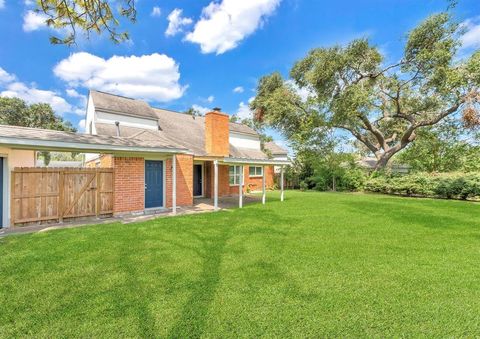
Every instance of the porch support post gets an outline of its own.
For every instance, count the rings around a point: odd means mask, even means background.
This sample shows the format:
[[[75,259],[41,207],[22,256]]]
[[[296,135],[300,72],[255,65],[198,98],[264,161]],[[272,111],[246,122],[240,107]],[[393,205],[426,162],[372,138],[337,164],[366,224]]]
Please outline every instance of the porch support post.
[[[214,210],[217,211],[218,209],[218,160],[214,160]]]
[[[243,175],[244,167],[245,166],[241,165],[238,167],[240,168],[239,179],[239,208],[243,208]]]
[[[266,181],[265,170],[265,166],[262,166],[262,194],[262,204],[265,204],[266,202]]]
[[[280,173],[281,173],[280,178],[281,197],[280,197],[282,202],[283,200],[284,202],[284,170],[283,166],[281,166]]]
[[[173,155],[172,158],[172,208],[173,214],[176,214],[177,210],[176,193],[176,155]]]

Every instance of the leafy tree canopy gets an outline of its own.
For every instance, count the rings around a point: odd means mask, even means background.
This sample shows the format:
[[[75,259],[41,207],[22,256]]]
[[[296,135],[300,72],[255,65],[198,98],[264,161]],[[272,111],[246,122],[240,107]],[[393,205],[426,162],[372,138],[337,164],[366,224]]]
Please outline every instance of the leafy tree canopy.
[[[37,0],[37,12],[44,13],[47,17],[46,22],[48,26],[58,29],[66,34],[55,36],[51,36],[50,41],[54,44],[62,44],[71,45],[76,42],[77,32],[80,31],[89,37],[91,31],[100,34],[105,31],[113,42],[118,43],[129,39],[128,32],[120,32],[117,30],[119,23],[119,18],[122,17],[132,22],[136,22],[136,13],[135,0],[122,0],[115,2],[104,0]],[[112,9],[113,4],[117,6],[116,10]]]
[[[18,98],[8,98],[0,97],[0,124],[27,127],[48,129],[75,132],[76,130],[69,122],[56,115],[50,105],[45,103],[40,103],[28,105],[26,102]]]
[[[480,100],[480,50],[464,60],[458,61],[457,54],[463,32],[461,27],[453,21],[448,13],[439,13],[428,18],[409,33],[401,60],[391,64],[386,64],[380,50],[365,39],[356,39],[346,46],[313,49],[304,59],[297,62],[291,70],[289,80],[284,80],[278,72],[260,78],[255,99],[251,102],[251,109],[255,110],[256,119],[283,132],[296,145],[309,145],[321,142],[327,130],[332,128],[347,131],[366,147],[377,159],[377,168],[383,168],[393,156],[415,140],[422,128],[435,125],[447,117],[463,110],[465,126],[474,127],[480,124],[477,107]]]
[[[474,136],[466,135],[458,120],[452,118],[448,118],[443,122],[431,127],[422,129],[418,131],[416,140],[397,156],[400,163],[407,164],[415,171],[432,172],[469,171],[480,169],[479,158],[480,160],[480,147],[476,145],[466,138],[476,137]]]

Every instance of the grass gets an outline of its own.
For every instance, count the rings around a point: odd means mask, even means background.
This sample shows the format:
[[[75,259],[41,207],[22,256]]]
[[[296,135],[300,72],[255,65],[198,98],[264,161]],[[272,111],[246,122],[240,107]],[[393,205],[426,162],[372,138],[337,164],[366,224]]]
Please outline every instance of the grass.
[[[286,192],[287,200],[281,204],[273,193],[266,206],[255,204],[240,210],[163,219],[128,225],[110,224],[7,237],[0,240],[0,337],[6,337],[201,337],[307,337],[410,336],[439,337],[477,336],[480,332],[480,204],[455,201],[401,198],[378,195]]]

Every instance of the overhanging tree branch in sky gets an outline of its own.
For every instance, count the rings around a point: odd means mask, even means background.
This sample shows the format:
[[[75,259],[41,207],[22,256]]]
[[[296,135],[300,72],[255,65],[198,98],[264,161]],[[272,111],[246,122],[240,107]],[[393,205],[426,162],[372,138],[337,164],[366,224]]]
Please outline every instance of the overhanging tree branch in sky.
[[[116,3],[106,0],[38,0],[38,12],[45,14],[47,18],[46,22],[48,26],[58,29],[64,29],[64,35],[51,36],[50,40],[54,44],[63,44],[70,45],[75,44],[79,30],[88,36],[92,31],[100,34],[105,31],[113,42],[118,43],[129,39],[128,32],[119,32],[117,28],[119,24],[119,18],[123,17],[132,22],[136,22],[136,13],[135,0],[122,0],[118,2],[118,15],[113,11],[111,6]]]

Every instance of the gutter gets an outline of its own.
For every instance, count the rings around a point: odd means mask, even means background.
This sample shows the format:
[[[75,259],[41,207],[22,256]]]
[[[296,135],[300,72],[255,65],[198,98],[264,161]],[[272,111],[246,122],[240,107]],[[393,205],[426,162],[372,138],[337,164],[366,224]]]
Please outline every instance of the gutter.
[[[148,153],[189,154],[193,154],[189,150],[181,148],[155,147],[131,146],[100,144],[96,144],[73,142],[56,141],[20,138],[0,137],[0,144],[3,145],[18,149],[61,151],[85,151],[93,153],[106,152],[121,152]]]
[[[237,164],[245,164],[272,165],[278,165],[280,166],[285,165],[289,165],[292,163],[288,160],[284,160],[266,159],[257,159],[235,158],[224,158],[223,161],[224,163]]]

